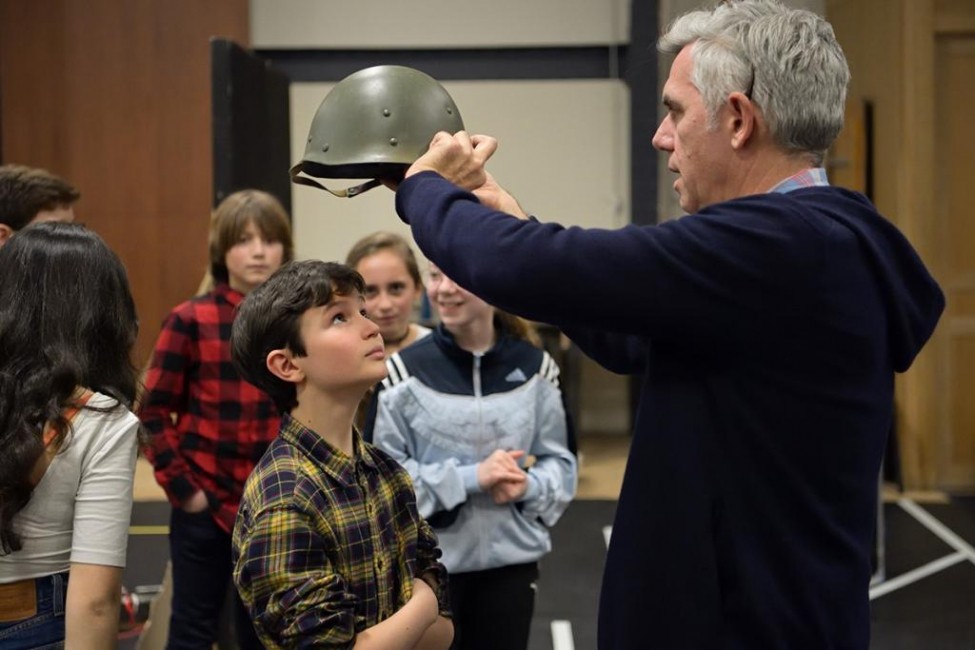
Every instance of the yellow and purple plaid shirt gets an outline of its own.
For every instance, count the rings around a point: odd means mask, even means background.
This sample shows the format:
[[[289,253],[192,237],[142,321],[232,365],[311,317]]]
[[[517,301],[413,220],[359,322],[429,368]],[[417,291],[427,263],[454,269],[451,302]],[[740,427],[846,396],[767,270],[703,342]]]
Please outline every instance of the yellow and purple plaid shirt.
[[[280,432],[247,481],[233,533],[234,582],[249,611],[259,637],[268,648],[299,647],[351,648],[358,633],[390,617],[411,598],[413,579],[429,572],[436,577],[441,614],[449,616],[447,577],[433,530],[417,513],[413,488],[408,474],[398,463],[354,434],[355,458],[345,455],[288,415],[283,417]]]

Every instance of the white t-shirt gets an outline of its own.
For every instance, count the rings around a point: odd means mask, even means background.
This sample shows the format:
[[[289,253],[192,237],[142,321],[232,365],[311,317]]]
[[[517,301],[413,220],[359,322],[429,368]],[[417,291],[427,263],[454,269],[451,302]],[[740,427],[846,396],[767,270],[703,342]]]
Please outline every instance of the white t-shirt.
[[[133,485],[138,439],[138,418],[123,407],[104,413],[82,408],[74,418],[67,444],[54,457],[27,504],[14,518],[14,528],[21,536],[22,550],[0,557],[0,584],[67,571],[73,562],[120,567],[125,567],[128,530],[131,516]],[[113,398],[95,392],[88,402],[88,406],[109,407],[115,404]]]

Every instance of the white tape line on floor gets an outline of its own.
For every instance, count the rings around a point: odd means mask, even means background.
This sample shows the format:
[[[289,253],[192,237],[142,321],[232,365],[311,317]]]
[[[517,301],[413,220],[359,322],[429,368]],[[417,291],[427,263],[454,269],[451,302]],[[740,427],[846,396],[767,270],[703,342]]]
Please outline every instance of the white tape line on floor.
[[[933,516],[910,499],[903,498],[898,500],[898,505],[922,525],[948,545],[956,550],[956,552],[933,561],[906,573],[881,583],[870,589],[869,596],[871,600],[892,592],[966,560],[975,562],[975,549],[968,543]]]
[[[886,581],[869,590],[869,598],[872,600],[927,577],[966,560],[965,554],[956,552]]]
[[[574,650],[574,641],[570,622],[565,620],[553,620],[551,623],[551,630],[553,645],[553,650]]]
[[[975,562],[975,549],[963,539],[910,499],[903,498],[898,501],[898,505],[947,544],[966,556],[970,561]]]

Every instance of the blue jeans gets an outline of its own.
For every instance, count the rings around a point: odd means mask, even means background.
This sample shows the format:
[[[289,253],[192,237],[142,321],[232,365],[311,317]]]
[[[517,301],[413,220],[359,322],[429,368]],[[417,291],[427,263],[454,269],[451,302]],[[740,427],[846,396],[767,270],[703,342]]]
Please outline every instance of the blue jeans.
[[[37,614],[20,621],[0,623],[0,650],[55,650],[64,648],[65,632],[65,608],[68,578],[68,573],[61,573],[35,579]]]

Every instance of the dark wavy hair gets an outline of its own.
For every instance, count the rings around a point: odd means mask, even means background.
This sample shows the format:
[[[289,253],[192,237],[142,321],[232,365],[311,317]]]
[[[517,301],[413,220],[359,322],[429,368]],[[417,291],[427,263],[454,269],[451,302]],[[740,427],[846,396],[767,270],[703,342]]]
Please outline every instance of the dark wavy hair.
[[[29,475],[45,449],[42,437],[45,426],[51,426],[56,434],[52,443],[60,448],[67,444],[71,428],[62,411],[73,406],[77,387],[87,388],[113,397],[117,404],[105,410],[130,407],[136,393],[138,374],[129,357],[138,329],[135,307],[124,267],[116,255],[98,235],[79,224],[48,222],[28,225],[0,249],[0,450],[0,555],[22,549],[21,539],[13,526],[13,517],[27,505],[33,490]]]
[[[79,191],[61,178],[41,169],[32,168],[21,165],[11,164],[0,166],[0,222],[9,226],[14,231],[20,230],[33,220],[39,212],[71,205],[81,197]]]
[[[265,361],[272,350],[288,348],[297,356],[306,356],[306,349],[300,333],[301,316],[309,309],[329,304],[335,295],[348,296],[362,295],[365,289],[364,282],[360,274],[346,265],[315,260],[288,262],[270,276],[262,285],[250,292],[240,305],[232,326],[231,339],[231,355],[234,366],[245,380],[265,391],[272,398],[281,414],[289,413],[297,404],[296,385],[277,377],[269,371]]]

